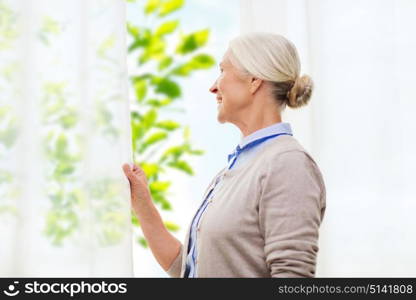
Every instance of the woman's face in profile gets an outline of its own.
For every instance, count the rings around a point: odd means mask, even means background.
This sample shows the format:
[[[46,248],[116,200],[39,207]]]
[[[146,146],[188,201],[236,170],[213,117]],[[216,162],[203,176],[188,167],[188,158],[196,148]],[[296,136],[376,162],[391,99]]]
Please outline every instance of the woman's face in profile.
[[[229,59],[229,52],[227,51],[220,63],[220,75],[209,90],[216,95],[218,106],[218,113],[217,118],[220,123],[231,122],[229,123],[234,123],[234,121],[239,120],[243,117],[252,96],[249,90],[249,78],[245,75],[242,72],[232,65]]]

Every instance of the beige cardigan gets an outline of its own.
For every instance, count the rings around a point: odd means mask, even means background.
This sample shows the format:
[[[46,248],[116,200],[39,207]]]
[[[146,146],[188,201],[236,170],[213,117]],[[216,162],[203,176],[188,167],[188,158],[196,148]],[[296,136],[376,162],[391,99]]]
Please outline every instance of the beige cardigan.
[[[222,169],[214,178],[205,192],[204,198],[214,183],[217,176],[223,175],[223,184],[219,186],[200,220],[197,235],[196,273],[198,277],[314,277],[318,250],[319,228],[323,218],[326,206],[325,186],[320,170],[312,158],[292,136],[281,136],[272,140],[260,150],[253,162],[235,170]],[[167,272],[171,277],[183,277],[189,237],[189,226],[188,233],[178,255]]]

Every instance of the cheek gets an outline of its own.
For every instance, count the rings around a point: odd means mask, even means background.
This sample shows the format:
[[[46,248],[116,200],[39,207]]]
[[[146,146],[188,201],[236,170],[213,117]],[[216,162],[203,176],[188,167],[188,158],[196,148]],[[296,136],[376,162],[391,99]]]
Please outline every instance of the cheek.
[[[242,105],[247,97],[248,93],[247,86],[242,81],[237,78],[233,78],[224,76],[218,80],[218,89],[221,94],[223,98],[223,102],[225,106],[237,106]]]

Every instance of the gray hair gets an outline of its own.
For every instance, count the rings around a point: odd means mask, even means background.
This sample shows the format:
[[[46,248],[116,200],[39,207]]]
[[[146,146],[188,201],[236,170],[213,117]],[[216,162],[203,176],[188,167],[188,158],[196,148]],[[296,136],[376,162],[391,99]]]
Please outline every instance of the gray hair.
[[[293,43],[281,35],[269,33],[250,33],[239,36],[229,42],[229,50],[231,55],[229,55],[230,62],[236,67],[250,75],[271,83],[273,97],[278,101],[280,106],[284,109],[286,105],[292,108],[297,108],[306,105],[309,101],[311,97],[313,88],[313,82],[310,76],[307,75],[299,76],[301,67],[298,53]]]

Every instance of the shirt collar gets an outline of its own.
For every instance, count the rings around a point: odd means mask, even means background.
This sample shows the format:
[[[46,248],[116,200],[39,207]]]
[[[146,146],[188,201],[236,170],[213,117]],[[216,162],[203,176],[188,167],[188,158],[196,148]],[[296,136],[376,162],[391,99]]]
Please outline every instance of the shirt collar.
[[[292,134],[292,130],[290,124],[288,123],[279,122],[272,125],[258,130],[245,137],[242,137],[240,142],[239,144],[240,148],[242,148],[249,143],[255,140],[268,136],[275,134],[285,133]]]

